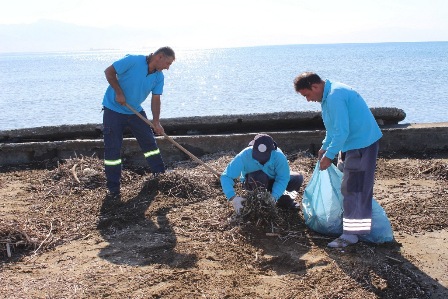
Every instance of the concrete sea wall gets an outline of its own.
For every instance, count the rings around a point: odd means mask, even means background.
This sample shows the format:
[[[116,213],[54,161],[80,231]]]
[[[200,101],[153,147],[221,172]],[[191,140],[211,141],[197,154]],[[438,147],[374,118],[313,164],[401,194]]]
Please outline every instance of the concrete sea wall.
[[[232,151],[236,153],[243,149],[257,133],[265,132],[271,135],[276,141],[279,147],[286,153],[298,151],[308,151],[313,154],[317,152],[326,132],[320,128],[315,130],[265,131],[257,131],[245,133],[225,134],[185,135],[173,136],[170,137],[200,159],[202,155],[225,151]],[[45,141],[13,143],[0,143],[0,165],[18,165],[84,156],[96,156],[102,159],[104,150],[102,139],[79,139],[74,140]],[[398,124],[381,126],[383,137],[380,142],[380,154],[384,154],[398,152],[423,154],[438,151],[448,151],[448,123],[430,123],[426,124]],[[125,163],[136,164],[145,163],[140,148],[134,138],[124,138],[123,157]],[[166,162],[191,159],[164,137],[157,137],[157,141]]]

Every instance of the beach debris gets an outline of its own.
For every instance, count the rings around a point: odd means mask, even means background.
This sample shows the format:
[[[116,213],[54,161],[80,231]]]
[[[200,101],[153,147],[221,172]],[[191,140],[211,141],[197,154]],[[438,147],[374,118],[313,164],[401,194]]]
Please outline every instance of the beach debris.
[[[244,221],[248,221],[259,224],[263,223],[270,224],[273,222],[277,222],[280,220],[277,208],[274,201],[272,201],[272,197],[270,192],[263,188],[258,188],[253,191],[246,191],[243,197],[247,200],[243,204],[243,208],[241,214],[241,216]]]

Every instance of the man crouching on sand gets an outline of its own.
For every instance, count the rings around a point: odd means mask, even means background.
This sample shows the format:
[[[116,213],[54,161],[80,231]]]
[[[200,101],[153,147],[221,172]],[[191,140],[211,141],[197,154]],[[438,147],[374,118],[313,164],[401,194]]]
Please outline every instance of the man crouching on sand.
[[[298,173],[290,171],[289,165],[286,157],[274,141],[271,136],[264,134],[258,134],[249,144],[249,145],[233,158],[221,175],[220,179],[222,188],[225,195],[232,204],[238,215],[243,207],[242,204],[246,199],[237,195],[234,188],[235,180],[239,178],[243,183],[244,189],[252,191],[259,187],[265,187],[271,194],[271,200],[275,202],[277,207],[284,208],[298,209],[300,205],[293,200],[299,190],[303,182],[303,176]]]

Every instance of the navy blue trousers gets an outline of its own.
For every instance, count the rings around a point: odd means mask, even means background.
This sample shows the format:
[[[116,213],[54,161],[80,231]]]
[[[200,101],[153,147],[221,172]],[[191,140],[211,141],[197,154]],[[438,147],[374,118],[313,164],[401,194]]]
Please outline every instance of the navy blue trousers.
[[[120,191],[120,183],[122,167],[121,155],[121,151],[123,140],[123,133],[126,128],[129,128],[136,139],[143,152],[152,173],[161,173],[165,171],[165,166],[159,149],[156,142],[152,129],[149,125],[134,114],[130,115],[118,113],[105,107],[104,106],[103,125],[104,147],[104,153],[105,171],[107,182],[107,187],[111,193],[116,193]],[[146,117],[146,113],[143,109],[140,114]]]
[[[344,212],[343,213],[343,234],[359,234],[361,235],[369,234],[371,230],[372,212],[372,204],[374,181],[375,172],[379,146],[379,141],[365,148],[350,150],[346,152],[342,179],[341,192],[344,198],[343,203]]]

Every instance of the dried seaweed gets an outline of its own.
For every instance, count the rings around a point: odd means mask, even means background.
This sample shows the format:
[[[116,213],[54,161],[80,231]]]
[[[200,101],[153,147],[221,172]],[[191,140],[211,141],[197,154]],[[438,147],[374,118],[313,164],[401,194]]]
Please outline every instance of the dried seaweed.
[[[31,276],[36,290],[45,290],[51,283],[51,291],[40,293],[36,296],[73,298],[104,297],[119,298],[142,294],[159,298],[201,297],[218,298],[273,298],[268,293],[264,295],[253,290],[259,279],[281,277],[281,286],[269,285],[285,298],[429,298],[430,291],[421,282],[422,274],[405,265],[409,264],[396,247],[376,246],[362,243],[342,251],[324,251],[328,238],[309,231],[304,225],[301,212],[278,209],[274,206],[265,189],[247,193],[237,184],[238,193],[246,198],[241,216],[236,219],[231,205],[226,202],[218,179],[196,162],[182,161],[169,165],[170,172],[154,177],[143,167],[123,166],[121,199],[107,204],[103,161],[94,157],[77,157],[61,161],[54,168],[11,170],[0,178],[0,186],[7,189],[9,180],[22,181],[26,196],[20,195],[25,204],[14,210],[14,205],[0,220],[0,257],[8,275],[23,265],[32,265],[44,253],[72,241],[93,243],[118,239],[124,247],[120,254],[132,261],[151,261],[151,267],[117,266],[113,262],[97,264],[89,259],[68,261],[64,264],[84,262],[89,265],[87,270],[67,279],[75,281],[78,292],[67,289],[67,280],[59,280],[58,275],[41,279],[38,275],[46,272],[24,273]],[[446,179],[446,160],[430,159],[413,160],[414,169],[405,161],[379,158],[376,179],[399,181],[398,186],[384,184],[384,190],[376,190],[375,195],[387,213],[396,232],[424,232],[448,227]],[[305,175],[304,187],[310,178],[316,162],[314,157],[298,153],[289,156],[291,168]],[[235,153],[216,153],[201,158],[215,169],[223,170]],[[20,297],[32,296],[15,286],[14,275],[4,277],[6,282],[1,290]],[[135,235],[142,238],[142,242],[133,246],[120,237],[132,232],[156,230],[154,234]],[[309,259],[305,262],[300,256],[306,253]],[[144,247],[153,241],[155,247]],[[109,272],[120,272],[116,275],[105,275]],[[414,184],[417,177],[422,186]],[[9,244],[10,258],[5,244]],[[319,258],[313,261],[313,253]],[[16,203],[16,197],[9,201]],[[156,289],[159,284],[165,288]]]
[[[263,188],[258,188],[253,191],[246,191],[244,197],[246,199],[243,204],[243,208],[241,212],[241,217],[243,221],[249,222],[264,226],[266,225],[270,226],[274,223],[279,223],[281,220],[274,200],[269,192]]]
[[[39,239],[42,239],[44,237],[36,234],[29,228],[22,223],[14,222],[6,222],[0,218],[0,256],[4,256],[11,257],[11,250],[35,250],[39,245]]]

